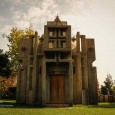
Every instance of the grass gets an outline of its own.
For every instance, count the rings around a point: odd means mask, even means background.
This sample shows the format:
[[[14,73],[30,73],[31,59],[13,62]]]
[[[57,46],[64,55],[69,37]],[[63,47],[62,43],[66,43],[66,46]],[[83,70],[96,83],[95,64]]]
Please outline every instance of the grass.
[[[115,103],[111,104],[113,103],[98,103],[100,104],[95,106],[91,105],[86,106],[80,105],[74,105],[73,107],[57,108],[42,108],[35,106],[19,105],[17,105],[15,104],[15,100],[1,100],[0,103],[0,115],[115,115]]]

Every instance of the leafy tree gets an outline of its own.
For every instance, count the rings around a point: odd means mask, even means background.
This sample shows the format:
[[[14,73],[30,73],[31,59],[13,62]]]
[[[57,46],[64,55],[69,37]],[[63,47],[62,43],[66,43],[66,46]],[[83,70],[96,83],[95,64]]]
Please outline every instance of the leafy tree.
[[[102,84],[101,89],[102,94],[112,94],[113,93],[112,88],[114,83],[113,82],[111,74],[107,74],[107,76],[104,82],[104,87]]]
[[[8,45],[9,49],[8,54],[11,60],[11,66],[12,74],[16,75],[14,74],[16,74],[19,62],[18,59],[19,47],[19,43],[20,39],[24,38],[27,39],[29,38],[29,36],[34,34],[34,30],[31,24],[29,27],[24,30],[20,29],[16,27],[13,27],[11,30],[10,34],[4,36],[8,39],[9,43]]]
[[[115,96],[115,81],[114,79],[114,84],[112,88],[113,93]]]
[[[7,53],[3,53],[3,50],[0,50],[0,76],[5,77],[6,77],[10,76],[11,72],[10,67],[10,61],[8,57],[8,54]]]
[[[107,90],[106,86],[101,85],[101,94],[106,95],[107,94]]]
[[[5,94],[8,93],[8,89],[12,87],[16,87],[16,82],[17,84],[16,79],[16,77],[0,77],[0,95],[1,93],[0,98],[4,96],[4,95],[8,96]]]

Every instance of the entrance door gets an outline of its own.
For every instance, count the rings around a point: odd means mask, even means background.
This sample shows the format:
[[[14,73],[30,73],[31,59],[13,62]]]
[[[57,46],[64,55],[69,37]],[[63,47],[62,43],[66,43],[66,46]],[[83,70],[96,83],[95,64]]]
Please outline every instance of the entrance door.
[[[64,103],[65,89],[64,87],[65,83],[64,76],[62,75],[52,75],[50,78],[50,99],[51,103]]]

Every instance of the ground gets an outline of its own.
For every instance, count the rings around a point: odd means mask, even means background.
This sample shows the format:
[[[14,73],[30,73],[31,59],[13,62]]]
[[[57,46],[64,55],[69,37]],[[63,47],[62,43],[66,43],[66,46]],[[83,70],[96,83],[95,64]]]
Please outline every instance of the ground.
[[[15,102],[15,100],[0,100],[0,115],[115,115],[115,103],[98,103],[100,104],[95,106],[91,105],[86,106],[80,105],[74,105],[73,107],[55,108],[43,108],[35,106],[20,105],[16,105]]]

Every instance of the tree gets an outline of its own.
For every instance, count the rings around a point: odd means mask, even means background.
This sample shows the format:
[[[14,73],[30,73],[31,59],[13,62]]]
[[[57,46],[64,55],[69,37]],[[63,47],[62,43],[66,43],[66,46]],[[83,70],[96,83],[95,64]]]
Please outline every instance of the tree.
[[[8,54],[7,53],[3,53],[3,50],[0,50],[0,76],[5,77],[9,77],[11,73],[10,66],[10,61],[8,57]]]
[[[112,88],[114,83],[113,82],[111,74],[107,74],[107,76],[104,82],[104,87],[102,84],[101,89],[102,94],[111,94],[113,93]],[[103,92],[104,90],[104,93]]]
[[[107,90],[106,86],[101,85],[101,94],[106,95],[107,94]]]
[[[2,87],[4,83],[4,80],[1,80],[1,78],[5,79],[3,78],[8,78],[9,77],[11,73],[10,66],[10,61],[8,57],[8,54],[7,53],[3,53],[3,50],[0,49],[0,98],[1,100],[2,92]]]
[[[115,81],[114,79],[114,84],[112,88],[113,94],[114,96],[115,94]]]
[[[24,38],[27,39],[29,38],[29,36],[34,34],[34,30],[31,24],[28,29],[27,27],[25,30],[20,29],[16,27],[13,27],[11,30],[10,34],[6,35],[5,35],[9,42],[8,46],[9,48],[8,54],[11,60],[11,66],[12,74],[14,74],[15,75],[17,71],[19,62],[18,59],[19,47],[20,39]]]
[[[0,77],[0,98],[4,96],[7,97],[8,95],[8,89],[13,88],[11,87],[16,87],[16,82],[17,84],[16,77]]]

